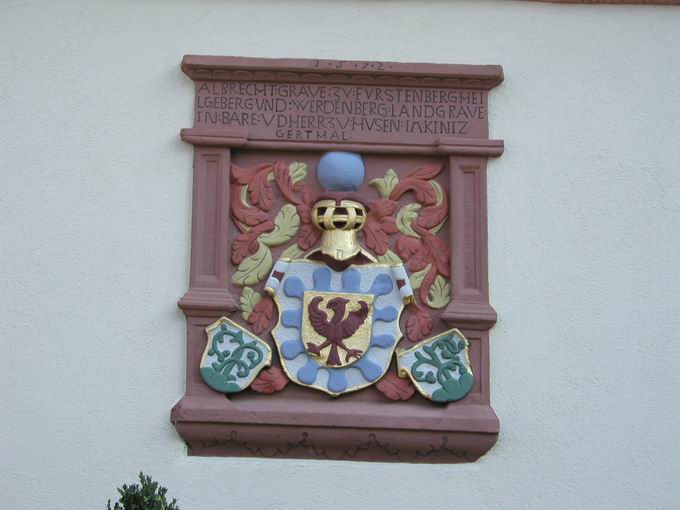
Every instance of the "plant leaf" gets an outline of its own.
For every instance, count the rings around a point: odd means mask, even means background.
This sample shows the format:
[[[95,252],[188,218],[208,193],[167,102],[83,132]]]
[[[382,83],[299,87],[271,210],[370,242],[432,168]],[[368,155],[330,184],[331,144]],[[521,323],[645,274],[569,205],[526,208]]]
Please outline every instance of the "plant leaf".
[[[296,207],[292,204],[285,204],[277,214],[274,220],[275,227],[273,231],[261,235],[258,239],[260,242],[268,246],[278,246],[286,243],[294,237],[300,225],[300,218],[297,212]]]
[[[388,372],[381,380],[376,383],[375,387],[386,397],[391,400],[408,400],[414,395],[415,389],[410,380],[406,378],[399,378],[395,372]]]
[[[376,257],[379,263],[391,265],[395,265],[402,264],[402,260],[397,254],[390,250],[387,250],[385,253]]]
[[[239,302],[240,303],[241,315],[244,320],[247,321],[250,314],[253,310],[255,306],[262,298],[261,294],[248,287],[245,287],[242,292]]]
[[[422,205],[418,203],[411,203],[402,207],[398,212],[396,218],[396,223],[399,230],[403,234],[418,238],[421,236],[415,232],[411,226],[411,223],[416,220],[418,211],[422,208]]]
[[[406,308],[407,315],[406,326],[406,337],[411,342],[416,342],[421,340],[432,331],[432,318],[428,312],[418,304],[413,304]],[[416,350],[416,358],[420,355]]]
[[[254,332],[259,335],[269,328],[273,317],[275,305],[273,298],[268,294],[264,294],[260,300],[255,304],[252,311],[247,318],[247,322],[251,325]]]
[[[255,380],[251,383],[250,388],[257,392],[262,393],[270,394],[281,390],[288,384],[289,380],[281,368],[275,366],[262,371]]]
[[[369,186],[375,187],[383,198],[388,198],[398,183],[399,179],[396,173],[393,169],[389,169],[383,178],[375,178],[369,182]]]
[[[248,195],[248,185],[246,184],[242,186],[240,195],[241,197],[241,202],[244,206],[249,207],[250,205],[247,197]]]
[[[428,181],[433,188],[434,188],[436,195],[436,203],[440,205],[443,201],[444,197],[444,192],[439,183],[435,180],[432,180]]]
[[[309,223],[305,223],[300,230],[300,233],[297,242],[298,246],[304,250],[308,250],[312,248],[317,242],[321,236],[321,231],[314,226],[313,224]]]
[[[292,162],[288,167],[289,174],[293,183],[294,184],[300,181],[304,180],[307,175],[307,164],[300,162]]]
[[[297,205],[301,203],[301,199],[295,194],[295,186],[293,182],[289,168],[286,164],[280,161],[276,161],[274,164],[274,169],[273,174],[281,192],[287,201]]]
[[[385,254],[389,247],[389,239],[388,234],[393,233],[397,231],[395,221],[392,216],[397,206],[396,202],[386,199],[380,199],[371,204],[366,218],[366,222],[363,231],[367,248],[372,251],[377,255],[381,255]]]
[[[396,247],[399,254],[402,260],[407,260],[411,257],[416,253],[422,249],[422,242],[420,239],[412,237],[405,235],[401,235],[397,241]]]
[[[441,275],[437,275],[434,282],[429,291],[427,303],[430,307],[438,309],[446,306],[450,301],[450,285]]]
[[[257,207],[245,206],[241,199],[243,187],[236,185],[231,187],[230,194],[230,213],[234,220],[249,227],[254,226],[269,220],[269,217],[267,213]]]
[[[232,280],[235,285],[244,286],[253,285],[264,279],[268,274],[271,269],[273,261],[270,249],[265,245],[261,243],[256,253],[244,259],[239,265],[237,269],[232,276]]]
[[[268,177],[271,172],[269,171],[258,171],[252,178],[248,186],[248,196],[252,204],[265,211],[269,211],[272,203],[272,191]]]
[[[409,279],[411,284],[412,289],[415,290],[419,288],[428,271],[431,269],[432,265],[430,262],[425,268],[419,271],[415,272],[411,274]]]
[[[427,252],[429,260],[433,262],[438,272],[442,275],[446,277],[450,276],[450,251],[448,246],[444,241],[437,237],[428,230],[421,227],[417,223],[412,226],[421,236]]]
[[[297,211],[302,222],[302,226],[299,230],[297,242],[298,246],[304,250],[309,250],[314,246],[321,236],[321,231],[314,226],[312,222],[311,215],[312,205],[315,200],[314,195],[304,182],[300,183],[302,196],[302,201],[297,206]]]
[[[432,179],[440,173],[443,168],[443,163],[439,163],[435,164],[430,164],[421,166],[406,177],[427,180]]]
[[[287,248],[280,254],[279,258],[284,259],[291,259],[291,260],[299,258],[305,253],[297,244],[293,244]]]

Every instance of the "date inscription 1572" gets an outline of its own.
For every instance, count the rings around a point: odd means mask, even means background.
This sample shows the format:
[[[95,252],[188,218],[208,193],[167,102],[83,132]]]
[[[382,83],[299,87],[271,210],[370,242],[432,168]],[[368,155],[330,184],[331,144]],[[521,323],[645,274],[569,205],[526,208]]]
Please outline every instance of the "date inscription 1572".
[[[368,85],[294,84],[247,81],[197,81],[195,127],[212,127],[229,128],[248,132],[249,138],[321,142],[366,142],[397,143],[401,142],[431,144],[442,136],[455,136],[481,138],[488,136],[486,129],[487,103],[486,91],[448,88]]]

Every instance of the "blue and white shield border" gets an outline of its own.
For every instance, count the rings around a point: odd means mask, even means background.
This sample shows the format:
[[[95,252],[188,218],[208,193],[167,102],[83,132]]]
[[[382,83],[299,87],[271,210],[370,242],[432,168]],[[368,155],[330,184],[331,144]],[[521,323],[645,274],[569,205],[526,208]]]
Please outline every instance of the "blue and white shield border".
[[[272,333],[280,355],[281,364],[289,379],[298,384],[320,390],[334,396],[362,389],[375,383],[384,375],[390,364],[396,346],[402,335],[399,325],[400,316],[404,306],[400,292],[391,271],[391,266],[383,264],[352,266],[343,271],[338,272],[319,262],[298,259],[289,263],[274,296],[279,310],[279,320]],[[305,291],[317,291],[330,292],[341,297],[345,293],[373,294],[373,318],[370,343],[366,351],[358,360],[344,367],[329,367],[307,352],[301,333],[303,299]]]

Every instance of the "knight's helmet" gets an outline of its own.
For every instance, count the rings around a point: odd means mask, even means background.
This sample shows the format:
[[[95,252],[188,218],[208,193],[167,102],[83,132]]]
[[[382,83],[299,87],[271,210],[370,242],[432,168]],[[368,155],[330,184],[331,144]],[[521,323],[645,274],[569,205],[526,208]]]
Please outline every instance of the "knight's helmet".
[[[321,243],[318,251],[335,259],[341,261],[347,260],[361,252],[366,254],[357,241],[357,232],[363,228],[366,221],[367,210],[361,199],[356,193],[363,183],[365,173],[364,162],[359,154],[345,152],[328,152],[320,159],[317,169],[317,177],[324,191],[314,205],[312,211],[312,223],[322,231]]]

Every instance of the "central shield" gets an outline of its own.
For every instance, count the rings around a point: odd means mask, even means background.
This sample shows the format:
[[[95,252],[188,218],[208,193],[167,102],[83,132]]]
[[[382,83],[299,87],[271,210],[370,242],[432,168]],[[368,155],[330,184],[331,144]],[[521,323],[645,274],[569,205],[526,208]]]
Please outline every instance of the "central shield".
[[[288,263],[274,294],[279,312],[279,321],[272,334],[280,354],[281,366],[291,381],[335,396],[365,388],[377,382],[388,369],[397,343],[401,337],[399,319],[404,305],[391,266],[384,264],[353,265],[342,271],[336,271],[320,262],[303,259],[296,259]]]
[[[370,344],[373,319],[373,295],[369,294],[305,291],[303,298],[302,334],[307,352],[316,357],[328,367],[340,367],[349,365],[364,355]]]

